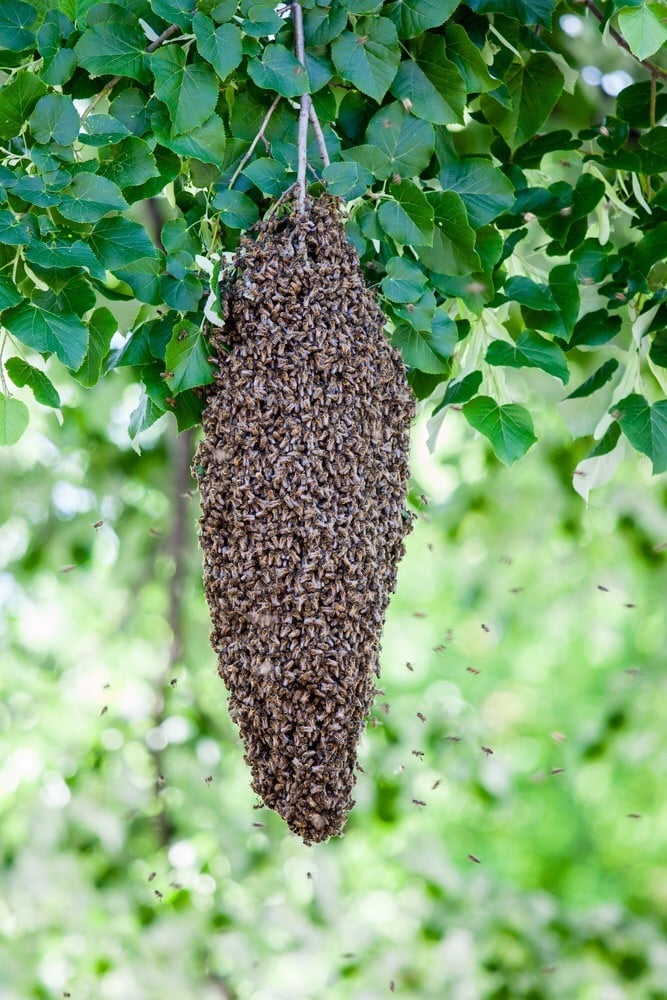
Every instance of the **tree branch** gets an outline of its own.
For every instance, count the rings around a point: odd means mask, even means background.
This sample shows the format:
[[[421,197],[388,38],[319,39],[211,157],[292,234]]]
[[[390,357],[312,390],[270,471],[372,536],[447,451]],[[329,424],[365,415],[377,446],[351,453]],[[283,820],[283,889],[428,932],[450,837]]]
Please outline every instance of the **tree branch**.
[[[254,138],[250,146],[242,158],[229,183],[227,188],[231,189],[238,178],[241,172],[251,157],[260,139],[263,139],[265,130],[280,100],[281,95],[277,95],[268,110],[261,124],[258,132]]]
[[[626,40],[615,27],[610,24],[608,25],[609,33],[614,40],[638,62],[643,66],[655,77],[660,77],[667,80],[667,71],[648,59],[642,60],[635,56]],[[593,0],[579,0],[594,16],[601,23],[605,23],[605,16]]]
[[[308,122],[310,115],[311,102],[309,94],[304,94],[301,98],[298,126],[298,135],[297,148],[298,152],[297,173],[297,206],[300,213],[304,213],[306,200],[307,142]],[[300,3],[295,0],[291,6],[295,40],[295,50],[298,61],[305,67],[305,50],[302,7]]]
[[[321,157],[325,167],[329,165],[330,160],[323,133],[320,122],[311,99],[309,103],[309,116],[316,138]]]

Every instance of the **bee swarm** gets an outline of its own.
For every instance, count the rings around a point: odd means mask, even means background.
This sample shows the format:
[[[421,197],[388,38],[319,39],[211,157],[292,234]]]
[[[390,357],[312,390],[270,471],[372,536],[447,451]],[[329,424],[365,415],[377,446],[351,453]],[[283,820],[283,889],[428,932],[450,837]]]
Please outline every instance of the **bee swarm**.
[[[364,282],[357,255],[347,240],[335,198],[308,199],[305,214],[277,215],[259,225],[256,241],[246,236],[240,244],[224,329],[218,331],[219,365],[203,417],[205,436],[194,462],[202,500],[201,537],[206,592],[213,624],[211,639],[229,695],[230,714],[240,729],[256,793],[308,844],[340,833],[351,808],[357,745],[374,697],[384,616],[411,521],[405,511],[409,426],[415,411],[402,360],[383,334],[384,316]]]

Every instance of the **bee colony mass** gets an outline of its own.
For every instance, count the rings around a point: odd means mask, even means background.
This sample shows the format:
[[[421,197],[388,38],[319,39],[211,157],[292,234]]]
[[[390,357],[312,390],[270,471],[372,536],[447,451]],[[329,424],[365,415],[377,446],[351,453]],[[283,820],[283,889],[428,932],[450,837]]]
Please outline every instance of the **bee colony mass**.
[[[229,696],[230,715],[239,726],[255,792],[308,844],[340,833],[351,808],[357,745],[374,697],[384,616],[411,521],[405,510],[408,475],[408,435],[414,408],[401,357],[384,336],[384,316],[365,284],[355,250],[348,244],[335,198],[308,199],[304,214],[277,215],[259,224],[257,238],[243,237],[236,259],[236,278],[229,292],[226,326],[212,335],[219,354],[217,372],[203,417],[205,436],[194,463],[202,500],[201,536],[205,585],[213,626],[211,640]]]

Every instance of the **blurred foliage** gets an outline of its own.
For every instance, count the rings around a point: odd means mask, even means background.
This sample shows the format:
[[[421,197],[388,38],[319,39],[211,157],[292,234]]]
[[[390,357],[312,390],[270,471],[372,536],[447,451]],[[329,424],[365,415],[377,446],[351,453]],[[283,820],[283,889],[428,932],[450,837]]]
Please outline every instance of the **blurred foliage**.
[[[257,810],[211,650],[195,535],[196,497],[185,496],[188,540],[183,577],[174,582],[172,548],[181,451],[168,430],[146,442],[141,458],[131,449],[126,429],[137,388],[118,374],[97,387],[95,408],[81,403],[68,384],[59,385],[67,418],[57,431],[54,414],[37,410],[20,448],[1,452],[0,636],[3,666],[0,699],[0,813],[1,817],[0,994],[4,1000],[126,1000],[237,998],[241,1000],[374,1000],[385,996],[461,1000],[667,998],[667,883],[664,866],[667,813],[664,796],[667,525],[664,485],[632,461],[585,507],[568,485],[574,455],[562,451],[560,427],[547,402],[535,403],[545,445],[509,471],[480,442],[469,443],[462,414],[448,412],[435,456],[428,455],[424,419],[415,428],[412,501],[417,517],[384,637],[382,690],[363,742],[356,805],[343,838],[306,849],[268,810]],[[174,659],[170,623],[175,582],[182,592],[182,652]]]

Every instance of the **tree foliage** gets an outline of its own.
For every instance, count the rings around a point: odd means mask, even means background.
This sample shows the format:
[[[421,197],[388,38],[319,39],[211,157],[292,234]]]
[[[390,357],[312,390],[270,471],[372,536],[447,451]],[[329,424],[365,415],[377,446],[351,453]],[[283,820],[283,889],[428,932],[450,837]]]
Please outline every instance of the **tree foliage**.
[[[202,387],[213,379],[206,331],[225,317],[224,291],[238,239],[295,183],[299,97],[311,93],[330,163],[325,167],[315,131],[308,133],[311,192],[326,190],[347,202],[347,231],[386,313],[388,333],[404,355],[414,393],[442,420],[452,405],[489,440],[500,461],[512,465],[540,435],[530,410],[538,394],[557,404],[587,463],[573,481],[581,493],[610,477],[628,444],[649,458],[656,473],[667,469],[665,249],[667,245],[667,129],[660,123],[667,109],[659,51],[665,37],[664,4],[585,3],[601,32],[636,57],[639,80],[620,92],[614,111],[574,128],[563,125],[581,92],[578,63],[558,25],[556,0],[304,0],[305,66],[296,59],[289,6],[254,0],[130,0],[122,5],[91,0],[7,0],[0,15],[0,61],[6,77],[0,93],[0,317],[5,332],[0,441],[13,444],[26,426],[27,410],[9,386],[29,387],[42,405],[57,407],[60,400],[40,359],[54,357],[86,389],[112,370],[129,366],[144,390],[129,426],[134,437],[170,411],[181,430],[199,423]]]

